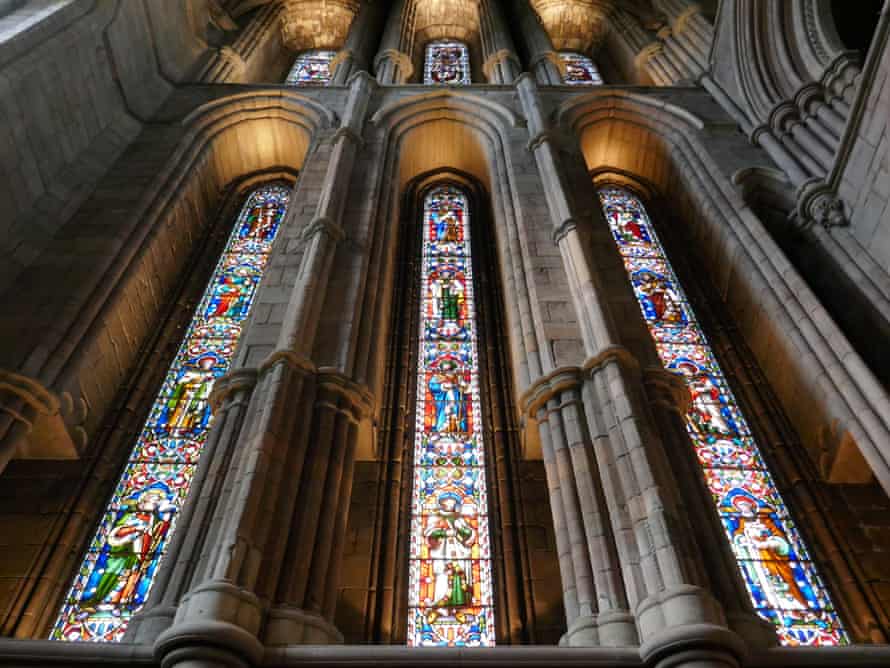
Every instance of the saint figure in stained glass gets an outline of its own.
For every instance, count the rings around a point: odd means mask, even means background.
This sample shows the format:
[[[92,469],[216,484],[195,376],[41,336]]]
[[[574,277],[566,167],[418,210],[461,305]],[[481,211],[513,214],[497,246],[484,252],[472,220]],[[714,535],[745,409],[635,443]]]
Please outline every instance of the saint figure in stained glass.
[[[331,62],[336,55],[336,51],[328,50],[314,50],[304,52],[297,57],[285,81],[285,85],[304,86],[320,86],[327,85],[331,78]]]
[[[425,52],[424,84],[433,84],[467,85],[471,83],[469,59],[469,52],[467,46],[461,42],[453,40],[439,40],[428,43]]]
[[[209,399],[214,382],[228,371],[239,337],[290,196],[287,185],[268,185],[253,191],[247,200],[159,392],[103,518],[88,549],[51,634],[52,639],[103,642],[120,641],[132,617],[144,605],[186,497],[212,421]]]
[[[718,513],[756,612],[775,625],[780,642],[785,645],[846,645],[848,636],[769,472],[740,408],[680,286],[641,201],[631,192],[614,186],[600,190],[599,197],[632,286],[664,367],[684,380],[691,399],[686,416],[686,427]]]
[[[483,436],[478,419],[480,402],[469,227],[469,209],[465,194],[450,186],[438,186],[425,197],[421,267],[421,304],[410,550],[408,644],[414,646],[494,646],[493,600]]]

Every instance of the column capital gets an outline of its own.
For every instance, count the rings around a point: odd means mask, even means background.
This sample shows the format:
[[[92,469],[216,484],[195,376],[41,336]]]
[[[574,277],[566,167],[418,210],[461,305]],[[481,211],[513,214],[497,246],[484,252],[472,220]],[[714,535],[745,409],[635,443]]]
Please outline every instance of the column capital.
[[[797,205],[792,219],[799,228],[806,229],[815,223],[828,230],[834,227],[844,227],[849,225],[844,202],[830,185],[824,181],[816,179],[812,179],[802,184],[798,191],[797,198]]]
[[[566,366],[558,368],[536,380],[520,397],[519,404],[524,414],[534,418],[538,412],[553,397],[563,391],[579,388],[583,380],[582,369],[576,366]]]
[[[372,414],[374,405],[374,396],[365,384],[357,382],[339,370],[328,367],[322,367],[318,369],[317,384],[319,391],[331,393],[347,404],[351,419],[358,421]]]
[[[0,472],[11,458],[18,456],[33,458],[71,459],[78,458],[88,436],[82,426],[89,410],[81,397],[76,399],[66,391],[58,395],[47,388],[39,380],[8,370],[0,369]]]
[[[590,357],[583,363],[582,368],[586,375],[592,374],[600,370],[602,367],[611,362],[616,362],[626,370],[636,374],[640,374],[640,365],[637,359],[628,349],[623,346],[617,345],[611,345],[604,348],[594,355]]]
[[[516,66],[517,70],[521,70],[521,64],[515,54],[511,51],[507,49],[500,49],[488,57],[482,65],[483,73],[490,82],[494,77],[494,70],[499,64],[510,62]]]
[[[259,374],[258,369],[251,367],[245,367],[232,370],[216,380],[213,385],[208,401],[214,415],[231,395],[243,391],[251,391],[256,384]]]
[[[687,385],[681,377],[660,367],[652,367],[643,370],[643,382],[647,389],[652,391],[654,402],[664,404],[668,409],[684,415],[689,411],[692,399]]]
[[[414,69],[412,61],[409,55],[396,49],[385,49],[376,55],[374,61],[375,70],[379,71],[388,60],[400,68],[402,75],[401,79],[404,81],[408,79],[413,75]]]

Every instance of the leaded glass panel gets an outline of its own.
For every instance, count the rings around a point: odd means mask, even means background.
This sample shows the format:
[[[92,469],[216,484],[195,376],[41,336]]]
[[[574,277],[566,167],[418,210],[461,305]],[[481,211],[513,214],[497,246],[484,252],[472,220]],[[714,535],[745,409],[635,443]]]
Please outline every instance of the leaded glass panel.
[[[213,419],[208,401],[215,380],[227,372],[289,200],[290,187],[274,184],[256,189],[247,199],[153,405],[51,633],[51,639],[102,642],[121,641],[131,617],[143,607],[176,525]]]
[[[410,545],[408,645],[415,646],[494,646],[495,635],[486,476],[478,375],[477,334],[474,298],[468,202],[464,193],[451,186],[438,186],[425,197],[422,238],[421,291]]]
[[[302,86],[323,86],[329,84],[331,77],[331,62],[337,51],[325,50],[314,50],[301,53],[295,61],[285,81],[285,85]]]
[[[596,66],[590,58],[579,53],[563,51],[559,55],[563,68],[563,82],[567,85],[602,85],[603,81]]]
[[[426,47],[425,55],[424,84],[433,84],[466,85],[471,84],[471,79],[468,48],[464,43],[453,40],[440,40],[429,43]]]
[[[723,527],[757,614],[775,625],[780,643],[789,646],[826,646],[848,644],[848,636],[765,463],[744,416],[679,283],[640,199],[630,192],[613,186],[599,190],[600,201],[663,366],[683,379],[691,395],[691,405],[685,417],[687,429]]]

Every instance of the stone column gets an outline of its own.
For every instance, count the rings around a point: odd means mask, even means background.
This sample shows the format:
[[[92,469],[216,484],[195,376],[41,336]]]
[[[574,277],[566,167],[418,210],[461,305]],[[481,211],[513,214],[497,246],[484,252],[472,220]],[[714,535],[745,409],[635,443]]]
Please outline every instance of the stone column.
[[[380,40],[387,4],[384,0],[362,0],[357,13],[350,27],[344,46],[331,63],[332,73],[331,84],[336,85],[344,85],[355,71],[369,71],[372,57]]]
[[[612,31],[628,58],[632,58],[636,70],[635,75],[639,76],[644,72],[657,85],[670,85],[673,81],[673,76],[668,70],[664,63],[663,44],[657,40],[646,30],[634,16],[619,8],[612,12],[609,17]]]
[[[630,609],[634,612],[644,661],[658,665],[718,667],[736,666],[744,647],[740,638],[727,628],[723,609],[706,587],[705,569],[664,450],[647,408],[639,364],[616,340],[614,329],[592,269],[588,229],[581,223],[592,216],[595,223],[607,225],[597,205],[582,215],[566,184],[565,168],[584,170],[583,165],[563,164],[554,132],[545,124],[536,82],[526,74],[516,84],[531,138],[528,147],[533,151],[544,186],[556,243],[566,269],[588,359],[583,368],[582,393],[584,412],[593,439],[596,467],[588,475],[600,477]]]
[[[199,74],[198,80],[207,83],[256,83],[247,79],[248,62],[262,40],[266,39],[271,32],[278,30],[282,8],[281,3],[270,3],[260,8],[231,44],[220,48]]]
[[[562,85],[562,78],[559,66],[559,59],[548,34],[539,17],[531,5],[529,0],[513,0],[512,7],[514,15],[519,22],[529,61],[528,69],[534,76],[538,83],[545,85]]]
[[[501,85],[511,85],[515,79],[521,72],[521,66],[498,0],[480,0],[480,29],[484,61],[483,70],[489,83]]]
[[[154,650],[165,666],[245,665],[259,663],[265,645],[338,642],[343,638],[332,624],[357,433],[357,423],[371,410],[369,393],[334,369],[316,369],[309,358],[337,244],[344,234],[340,223],[374,81],[361,71],[349,80],[349,93],[340,128],[336,131],[315,216],[304,233],[304,252],[275,352],[256,370],[256,382],[242,426],[229,436],[236,447],[208,525],[194,524],[195,531],[205,531],[197,564],[192,566],[187,591],[177,608],[173,625],[157,637]]]
[[[382,40],[374,62],[377,82],[386,85],[404,84],[413,74],[413,65],[404,34],[406,30],[406,10],[408,6],[407,0],[395,0],[392,4],[387,17]]]
[[[577,367],[557,370],[538,381],[526,394],[525,412],[536,420],[540,434],[558,553],[568,628],[560,643],[569,646],[632,646],[638,644],[633,616],[629,613],[614,537],[611,528],[590,434],[581,399],[582,373]]]
[[[653,6],[664,13],[670,24],[670,37],[665,40],[670,41],[694,63],[692,70],[701,70],[707,68],[710,45],[713,40],[713,27],[701,14],[699,5],[688,0],[653,0]]]

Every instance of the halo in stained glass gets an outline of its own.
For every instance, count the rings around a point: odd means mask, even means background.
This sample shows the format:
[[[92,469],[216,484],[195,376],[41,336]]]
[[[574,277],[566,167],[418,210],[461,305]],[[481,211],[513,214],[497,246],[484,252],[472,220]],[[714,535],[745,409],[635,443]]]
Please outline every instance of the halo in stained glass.
[[[285,85],[302,86],[323,86],[329,84],[331,77],[331,63],[337,52],[330,50],[313,50],[304,52],[297,57],[285,81]]]
[[[683,379],[692,398],[685,423],[722,524],[756,612],[774,625],[781,645],[827,646],[849,644],[848,636],[766,465],[746,421],[671,266],[641,201],[632,192],[616,186],[599,189],[599,200],[663,366]]]
[[[488,507],[483,435],[481,425],[475,309],[470,245],[469,206],[464,192],[445,185],[433,188],[425,197],[422,229],[421,300],[415,416],[414,465],[410,539],[408,644],[412,646],[494,646],[495,638]]]
[[[563,83],[567,85],[574,85],[578,86],[589,85],[602,85],[603,81],[596,66],[590,58],[581,54],[574,52],[564,51],[559,53],[559,57],[562,65],[563,75]]]
[[[437,40],[427,44],[425,51],[424,84],[469,85],[471,81],[468,47],[464,43],[454,40]]]
[[[52,630],[50,639],[73,641],[120,642],[133,615],[143,607],[176,526],[176,520],[188,494],[197,462],[200,458],[212,420],[208,399],[215,380],[227,372],[290,196],[290,188],[283,184],[268,184],[253,191],[247,199],[163,383],[98,528],[92,540]]]

